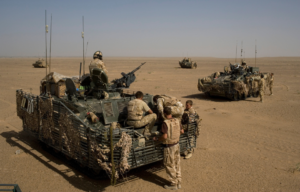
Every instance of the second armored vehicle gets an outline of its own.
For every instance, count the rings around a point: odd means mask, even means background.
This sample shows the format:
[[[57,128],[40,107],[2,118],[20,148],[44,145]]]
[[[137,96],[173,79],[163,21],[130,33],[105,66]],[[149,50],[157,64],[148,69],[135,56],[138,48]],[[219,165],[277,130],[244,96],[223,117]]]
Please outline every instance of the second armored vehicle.
[[[183,60],[179,61],[179,64],[181,68],[189,68],[196,69],[197,67],[197,63],[190,60],[192,59],[188,58],[184,58]]]
[[[259,96],[258,84],[260,77],[259,67],[247,67],[244,62],[241,67],[238,63],[233,65],[231,63],[229,67],[225,66],[224,68],[224,72],[216,72],[204,78],[198,79],[198,90],[205,93],[206,95],[213,96],[217,96],[226,97],[232,100],[238,100],[245,99],[252,96],[255,97]],[[270,73],[263,73],[266,81],[266,86],[270,85],[268,82],[270,78]]]
[[[43,59],[38,59],[35,63],[31,64],[34,66],[32,67],[39,68],[45,68],[46,66],[46,64],[44,60]]]

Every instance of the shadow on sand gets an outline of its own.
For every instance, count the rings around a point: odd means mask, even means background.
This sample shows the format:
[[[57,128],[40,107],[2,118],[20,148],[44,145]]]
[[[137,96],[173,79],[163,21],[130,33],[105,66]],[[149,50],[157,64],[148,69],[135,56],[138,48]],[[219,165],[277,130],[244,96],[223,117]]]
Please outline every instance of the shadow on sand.
[[[204,93],[197,93],[199,94],[195,94],[183,96],[183,98],[196,99],[204,100],[208,100],[216,102],[233,102],[227,98],[223,97],[215,96],[209,96]]]
[[[6,132],[2,132],[0,135],[5,138],[7,143],[13,147],[17,147],[26,153],[30,155],[46,166],[48,168],[54,171],[61,176],[71,184],[75,187],[81,190],[86,191],[104,191],[106,187],[110,187],[110,179],[95,179],[88,177],[76,162],[72,161],[68,161],[62,154],[56,153],[51,149],[47,149],[43,143],[39,141],[33,136],[31,134],[24,131],[19,132],[11,131]],[[162,162],[157,162],[138,168],[134,169],[125,175],[119,177],[122,177],[118,181],[116,187],[120,186],[135,180],[142,179],[156,184],[162,186],[167,183],[167,180],[155,174],[157,172],[163,170],[163,166]],[[50,164],[50,161],[58,165],[63,164],[68,168],[60,170]],[[75,174],[71,176],[67,176],[71,172]],[[31,149],[27,149],[29,145]],[[39,156],[37,153],[43,154]],[[85,175],[84,177],[81,175]]]

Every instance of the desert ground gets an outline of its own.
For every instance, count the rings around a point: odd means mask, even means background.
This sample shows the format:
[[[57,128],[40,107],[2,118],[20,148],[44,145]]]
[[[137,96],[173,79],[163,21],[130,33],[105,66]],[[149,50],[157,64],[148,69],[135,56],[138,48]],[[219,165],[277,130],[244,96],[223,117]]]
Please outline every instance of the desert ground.
[[[104,57],[104,61],[108,70],[110,80],[121,77],[120,72],[129,72],[143,62],[148,62],[136,74],[137,78],[128,91],[141,91],[151,94],[166,94],[178,97],[184,104],[187,99],[193,99],[194,107],[203,120],[201,134],[197,141],[197,146],[192,157],[187,160],[181,158],[182,178],[182,188],[178,191],[300,191],[300,57],[257,58],[256,66],[263,72],[274,72],[274,96],[270,96],[267,89],[264,103],[260,103],[258,98],[251,98],[241,101],[229,101],[228,99],[215,97],[211,98],[198,91],[197,86],[197,80],[218,71],[222,71],[229,62],[234,63],[235,58],[192,58],[198,65],[198,69],[180,69],[177,61],[183,58],[121,58],[117,57],[109,58]],[[71,165],[54,156],[41,147],[37,139],[22,130],[22,123],[16,114],[16,89],[20,88],[39,95],[40,80],[46,75],[46,70],[32,67],[37,58],[0,58],[0,175],[0,183],[9,183],[18,184],[23,191],[41,191],[45,192],[60,191],[152,191],[166,191],[162,186],[167,183],[165,170],[156,168],[161,166],[161,163],[156,163],[133,170],[128,174],[128,181],[124,180],[115,186],[110,186],[110,181],[91,179]],[[75,58],[52,58],[51,70],[68,76],[79,75],[79,64],[83,59],[79,57]],[[254,66],[254,58],[246,58],[247,65]],[[16,150],[20,150],[20,154],[16,154]],[[87,63],[91,62],[89,57]]]

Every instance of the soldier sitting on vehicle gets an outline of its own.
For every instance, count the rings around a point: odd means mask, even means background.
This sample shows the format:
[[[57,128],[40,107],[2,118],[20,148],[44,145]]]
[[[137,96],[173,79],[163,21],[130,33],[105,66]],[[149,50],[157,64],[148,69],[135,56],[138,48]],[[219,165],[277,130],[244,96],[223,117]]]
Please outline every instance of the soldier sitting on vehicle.
[[[89,66],[90,74],[91,74],[92,69],[97,68],[102,69],[105,73],[108,78],[108,72],[104,63],[102,59],[103,59],[102,54],[102,52],[100,51],[96,51],[93,56],[93,62],[92,60]]]
[[[175,118],[181,119],[182,115],[184,111],[184,108],[182,103],[175,97],[164,95],[157,95],[153,97],[153,100],[156,105],[157,103],[157,108],[159,116],[159,118],[165,119],[164,114],[163,116],[163,111],[165,107],[170,107],[172,112],[172,116]]]
[[[128,104],[127,110],[128,110],[127,124],[134,127],[135,128],[139,128],[146,125],[144,132],[144,136],[145,136],[147,140],[150,135],[151,137],[151,131],[156,121],[157,117],[157,116],[149,107],[143,100],[143,93],[140,91],[139,91],[135,94],[136,98],[136,99],[130,101]],[[150,113],[149,114],[145,116],[144,113],[146,112]]]

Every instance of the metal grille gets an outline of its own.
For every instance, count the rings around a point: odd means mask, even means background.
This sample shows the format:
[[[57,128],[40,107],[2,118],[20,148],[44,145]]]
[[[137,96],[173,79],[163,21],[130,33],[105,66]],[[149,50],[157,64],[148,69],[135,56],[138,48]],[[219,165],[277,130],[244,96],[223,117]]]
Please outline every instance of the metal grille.
[[[114,116],[112,107],[112,103],[110,102],[106,103],[104,103],[104,108],[106,115],[106,117],[113,117]]]
[[[127,104],[129,104],[125,101],[120,102],[116,103],[118,104],[118,109],[120,114],[123,113],[121,114],[125,113],[123,114],[127,113]]]

